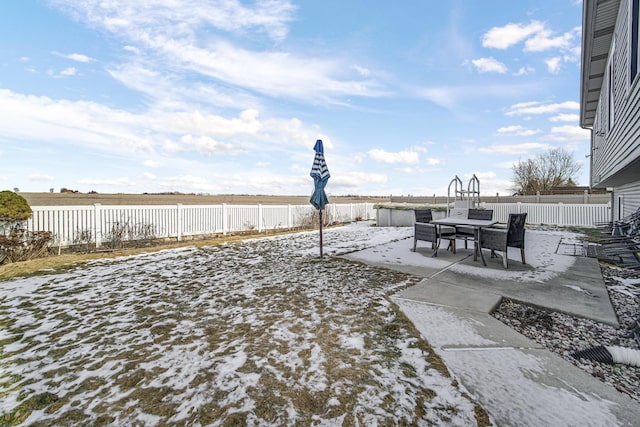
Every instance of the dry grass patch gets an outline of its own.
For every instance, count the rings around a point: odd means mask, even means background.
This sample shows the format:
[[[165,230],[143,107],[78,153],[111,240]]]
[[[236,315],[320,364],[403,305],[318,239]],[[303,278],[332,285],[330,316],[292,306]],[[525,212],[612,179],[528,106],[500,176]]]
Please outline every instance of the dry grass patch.
[[[301,425],[324,423],[346,425],[474,424],[478,422],[473,401],[457,390],[445,366],[388,296],[418,282],[419,278],[337,258],[320,259],[305,255],[315,244],[316,236],[301,235],[294,238],[225,243],[219,247],[193,248],[88,263],[69,268],[62,273],[14,279],[9,285],[26,290],[0,300],[9,339],[4,339],[1,360],[13,377],[3,379],[7,397],[16,401],[7,416],[24,418],[37,409],[44,411],[35,422],[52,424],[136,424],[152,418],[160,425],[185,424],[258,425],[267,423]],[[438,384],[448,392],[439,396]]]

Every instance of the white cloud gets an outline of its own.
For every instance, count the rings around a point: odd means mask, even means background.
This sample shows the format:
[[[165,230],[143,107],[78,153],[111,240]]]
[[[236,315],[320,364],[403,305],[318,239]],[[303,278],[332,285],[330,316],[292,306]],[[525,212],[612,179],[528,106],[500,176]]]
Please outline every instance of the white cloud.
[[[57,141],[114,152],[133,152],[144,148],[141,128],[151,123],[148,117],[132,114],[124,111],[112,109],[92,102],[80,101],[55,100],[51,98],[17,94],[7,90],[0,89],[0,126],[3,130],[3,137],[24,141],[36,140],[43,141]]]
[[[351,68],[355,70],[358,74],[364,77],[368,77],[371,73],[369,69],[356,65],[352,65],[352,67]]]
[[[33,174],[27,177],[29,181],[50,182],[55,180],[52,176],[40,174]]]
[[[518,136],[529,136],[537,134],[541,132],[540,130],[527,129],[519,125],[512,125],[514,126],[501,127],[495,132],[499,135]]]
[[[574,47],[567,50],[563,55],[563,60],[567,62],[574,62],[579,63],[581,56],[581,47],[582,46],[578,45]]]
[[[367,157],[365,153],[356,153],[353,157],[353,159],[354,163],[359,164],[363,163],[366,159]]]
[[[482,45],[485,47],[500,49],[506,49],[545,29],[544,24],[538,21],[533,21],[529,24],[511,23],[501,27],[494,27],[482,36]]]
[[[531,74],[531,73],[535,72],[535,70],[532,66],[526,65],[528,66],[521,67],[518,71],[513,74],[517,76],[522,76]]]
[[[552,127],[550,132],[549,139],[560,141],[572,141],[589,140],[590,136],[590,131],[586,129],[581,128],[580,126],[564,125],[565,126]]]
[[[496,173],[492,171],[482,172],[478,171],[474,171],[476,172],[464,174],[463,176],[465,180],[470,180],[474,174],[480,181],[484,182],[484,180],[488,180],[492,179],[496,177]]]
[[[370,184],[385,184],[388,180],[388,175],[376,173],[352,172],[342,173],[333,175],[330,181],[330,185],[335,187],[347,189],[352,188],[357,188],[363,185]]]
[[[77,74],[77,69],[74,67],[68,67],[60,72],[60,75],[65,76],[73,76]]]
[[[167,178],[167,181],[174,182],[179,182],[197,184],[202,184],[207,182],[206,178],[200,176],[188,175],[181,175],[183,176],[178,176]]]
[[[525,143],[521,144],[501,145],[493,145],[486,147],[479,148],[479,151],[482,152],[492,154],[504,154],[511,155],[526,154],[532,151],[549,149],[552,147],[548,144],[540,143]]]
[[[285,119],[273,118],[261,119],[257,110],[249,109],[242,112],[236,117],[227,118],[197,111],[176,111],[152,110],[135,113],[110,108],[93,102],[81,101],[56,100],[45,97],[27,96],[0,89],[0,125],[4,137],[24,141],[38,140],[44,142],[66,143],[103,151],[144,157],[139,162],[149,161],[150,155],[159,150],[171,153],[194,151],[209,155],[216,153],[235,153],[259,145],[262,150],[279,150],[292,147],[312,147],[318,134],[317,129],[308,127],[297,118]],[[332,149],[331,139],[323,134],[326,149]],[[158,167],[153,163],[144,163],[148,167]]]
[[[441,159],[433,158],[427,158],[426,161],[427,165],[432,166],[436,166],[442,164],[442,163]]]
[[[236,153],[244,151],[241,147],[219,142],[208,136],[193,137],[192,135],[185,135],[179,140],[190,149],[197,151],[202,154],[208,156],[214,154],[219,154]]]
[[[561,66],[561,62],[562,58],[558,57],[551,57],[553,58],[549,58],[544,61],[547,66],[547,70],[551,73],[554,74],[558,74],[560,70]]]
[[[415,164],[419,162],[419,154],[415,151],[411,151],[407,150],[393,153],[378,149],[373,149],[368,152],[369,158],[375,161],[392,164],[397,163]]]
[[[580,57],[580,46],[575,44],[580,37],[581,30],[579,26],[558,36],[543,22],[533,21],[528,24],[516,23],[510,23],[501,27],[494,27],[483,36],[483,47],[506,49],[518,43],[524,41],[523,51],[527,53],[532,52],[541,52],[553,50],[561,53],[545,61],[548,71],[554,74],[559,73],[561,62],[577,62]],[[521,67],[515,75],[525,75],[533,71],[530,67]]]
[[[470,61],[476,68],[481,73],[495,72],[503,74],[507,72],[507,68],[506,65],[498,61],[492,57],[487,58],[481,58]]]
[[[535,34],[533,37],[526,40],[524,50],[526,52],[539,52],[554,49],[571,49],[574,37],[574,32],[568,32],[554,38],[550,30],[545,29]]]
[[[131,181],[126,177],[120,177],[122,178],[106,179],[82,179],[77,182],[82,185],[101,186],[131,186],[131,187],[136,185],[136,183]]]
[[[554,49],[567,50],[567,51],[575,49],[573,42],[575,38],[580,36],[580,27],[574,28],[572,30],[557,36],[548,28],[546,24],[538,21],[532,21],[528,24],[516,23],[510,23],[500,27],[494,27],[484,34],[482,40],[483,47],[502,49],[506,49],[514,45],[524,41],[524,52],[539,52]]]
[[[150,36],[155,37],[164,34],[170,37],[192,38],[195,31],[212,26],[224,31],[239,33],[248,30],[265,34],[277,41],[283,40],[288,34],[287,24],[292,21],[297,7],[286,0],[274,0],[257,2],[252,6],[236,1],[215,1],[201,2],[195,10],[187,4],[177,7],[174,0],[160,0],[152,2],[133,2],[126,0],[95,1],[89,2],[58,0],[54,3],[90,23],[120,35],[124,33],[130,38]]]
[[[356,79],[344,72],[350,67],[337,58],[321,59],[274,49],[253,51],[239,47],[220,38],[212,38],[210,28],[240,34],[247,32],[264,33],[280,42],[287,36],[289,22],[293,20],[296,6],[285,0],[272,0],[245,5],[237,1],[201,2],[195,14],[191,7],[175,7],[174,1],[134,2],[122,0],[112,0],[108,2],[74,2],[65,5],[74,15],[87,21],[89,25],[105,29],[126,42],[127,49],[133,47],[148,61],[157,62],[156,69],[163,69],[164,64],[170,62],[173,68],[201,74],[211,79],[214,85],[220,81],[220,87],[239,87],[271,96],[310,100],[316,103],[321,102],[342,104],[341,97],[352,96],[381,96],[386,94],[375,80],[366,77],[369,71],[359,66],[360,78]]]
[[[564,114],[559,114],[548,119],[551,120],[549,121],[556,122],[562,121],[569,122],[576,122],[576,124],[579,120],[579,116],[578,114],[574,114],[562,113]]]
[[[469,103],[481,100],[485,104],[488,99],[509,98],[516,96],[530,96],[533,85],[525,79],[517,79],[521,81],[514,83],[506,83],[502,81],[492,84],[464,84],[447,86],[419,88],[413,91],[412,94],[421,98],[426,99],[444,108],[455,111],[455,107],[461,104],[469,105]]]
[[[78,62],[84,63],[88,63],[94,61],[94,59],[86,55],[77,53],[65,54],[64,54],[54,51],[53,54]]]
[[[144,172],[143,175],[144,178],[148,180],[155,180],[157,178],[156,175],[153,174],[148,172]]]
[[[402,167],[404,168],[400,168],[396,169],[396,171],[411,175],[412,174],[417,174],[421,175],[431,173],[438,172],[439,169],[433,167],[429,168],[411,167]],[[436,166],[438,165],[433,165]]]
[[[170,140],[165,140],[162,145],[162,150],[167,153],[170,154],[174,154],[186,151],[186,147],[175,142]]]
[[[457,93],[449,88],[441,87],[435,87],[431,88],[425,88],[418,91],[418,95],[438,105],[442,106],[446,108],[451,109],[455,106],[456,96],[457,98]]]
[[[535,102],[528,102],[515,104],[508,108],[505,114],[509,116],[516,115],[526,115],[549,114],[556,113],[563,110],[579,110],[580,104],[574,101],[567,101],[559,103],[543,103],[533,101]]]
[[[263,93],[272,96],[281,96],[299,99],[307,99],[332,103],[339,103],[338,98],[342,96],[381,96],[385,94],[374,80],[343,80],[338,77],[345,66],[336,61],[292,56],[288,53],[271,51],[255,52],[238,48],[228,43],[220,42],[205,49],[177,41],[170,41],[148,47],[160,50],[188,69],[219,80]]]

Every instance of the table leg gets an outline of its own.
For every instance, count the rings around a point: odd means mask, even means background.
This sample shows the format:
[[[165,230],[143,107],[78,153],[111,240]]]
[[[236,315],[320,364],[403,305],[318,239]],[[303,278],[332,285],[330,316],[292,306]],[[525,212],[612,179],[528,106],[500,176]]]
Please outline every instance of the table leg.
[[[474,247],[474,261],[477,261],[478,249],[478,237],[479,239],[478,233],[478,229],[474,227],[474,243],[473,241]]]
[[[438,250],[441,242],[441,226],[442,225],[438,224],[436,226],[436,238],[435,249],[432,255],[432,257],[437,257]]]
[[[476,251],[479,252],[481,260],[484,266],[488,266],[487,265],[482,252],[481,241],[481,227],[478,227],[477,232],[477,238],[475,242],[474,243],[476,247]]]

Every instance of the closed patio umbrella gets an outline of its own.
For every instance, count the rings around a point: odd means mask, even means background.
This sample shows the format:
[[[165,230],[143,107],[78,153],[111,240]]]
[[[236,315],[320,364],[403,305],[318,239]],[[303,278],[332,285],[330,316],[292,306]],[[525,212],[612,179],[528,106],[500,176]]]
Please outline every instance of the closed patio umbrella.
[[[322,212],[328,201],[325,191],[325,187],[330,176],[325,160],[322,140],[317,140],[314,147],[315,155],[313,164],[310,175],[314,180],[314,190],[309,201],[319,212],[319,224],[320,246],[320,257],[324,256],[323,255],[322,228],[323,225]]]

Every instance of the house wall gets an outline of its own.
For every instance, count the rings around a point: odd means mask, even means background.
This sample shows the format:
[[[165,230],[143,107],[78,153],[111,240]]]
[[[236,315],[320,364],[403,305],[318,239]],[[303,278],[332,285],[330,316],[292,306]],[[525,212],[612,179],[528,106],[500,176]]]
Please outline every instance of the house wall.
[[[622,212],[615,211],[618,204],[614,203],[614,219],[619,215],[624,216],[640,207],[640,73],[636,75],[634,81],[630,81],[631,40],[630,35],[631,13],[631,0],[622,0],[620,4],[612,43],[609,55],[592,134],[592,159],[591,174],[592,186],[596,188],[613,188],[613,198],[623,197],[624,207]],[[613,67],[612,74],[608,71]]]
[[[640,205],[640,181],[636,181],[625,185],[613,188],[616,200],[621,199],[621,210],[619,211],[619,203],[614,203],[614,219],[620,219],[630,215],[636,211]]]

